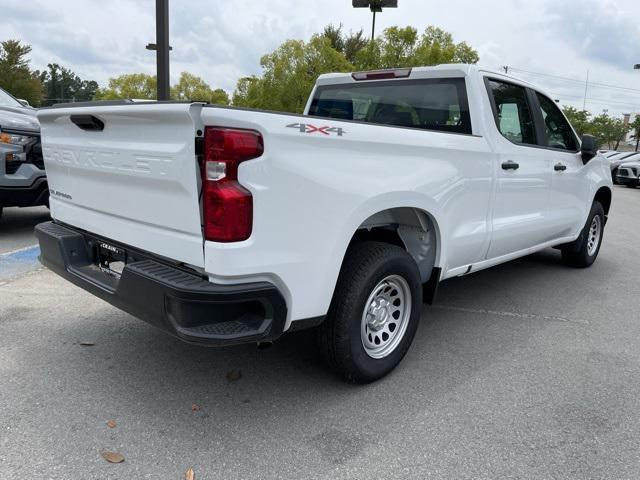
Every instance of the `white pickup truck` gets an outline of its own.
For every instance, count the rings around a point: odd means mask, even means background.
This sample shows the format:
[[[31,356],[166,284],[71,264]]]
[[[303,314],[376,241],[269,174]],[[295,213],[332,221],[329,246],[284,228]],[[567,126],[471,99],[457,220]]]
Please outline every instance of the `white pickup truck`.
[[[592,136],[580,141],[552,98],[520,80],[473,66],[447,65],[437,67],[326,75],[319,77],[303,116],[192,103],[103,103],[64,105],[39,111],[43,148],[50,187],[52,222],[37,226],[42,263],[68,280],[120,308],[188,342],[210,346],[273,341],[286,332],[314,327],[329,365],[352,382],[370,382],[383,376],[399,363],[413,341],[424,302],[432,303],[439,281],[475,272],[549,247],[558,247],[567,265],[589,267],[598,254],[612,197],[612,183],[608,162],[598,154]]]

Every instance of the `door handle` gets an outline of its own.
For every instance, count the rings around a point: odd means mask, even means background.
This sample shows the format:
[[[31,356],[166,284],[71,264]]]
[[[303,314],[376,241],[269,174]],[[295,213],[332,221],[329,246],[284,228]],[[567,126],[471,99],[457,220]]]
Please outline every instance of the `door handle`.
[[[567,170],[567,166],[563,164],[559,163],[555,165],[554,168],[555,171],[565,171]]]
[[[515,170],[519,169],[519,164],[511,160],[508,161],[501,164],[503,170]]]

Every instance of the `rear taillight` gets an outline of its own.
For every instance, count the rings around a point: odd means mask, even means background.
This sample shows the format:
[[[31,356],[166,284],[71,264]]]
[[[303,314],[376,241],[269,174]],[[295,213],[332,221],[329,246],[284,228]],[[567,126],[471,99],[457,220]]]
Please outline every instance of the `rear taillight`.
[[[209,241],[228,243],[246,240],[251,236],[253,219],[253,199],[251,193],[238,182],[238,167],[241,162],[257,158],[263,154],[264,148],[262,135],[257,131],[212,127],[206,127],[204,139],[203,186],[203,210],[205,239]]]

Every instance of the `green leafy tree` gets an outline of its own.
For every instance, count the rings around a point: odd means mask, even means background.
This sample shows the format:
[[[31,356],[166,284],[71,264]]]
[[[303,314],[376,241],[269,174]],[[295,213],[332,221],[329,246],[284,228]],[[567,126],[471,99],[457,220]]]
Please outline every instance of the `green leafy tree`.
[[[227,105],[231,102],[228,95],[223,89],[213,90],[203,79],[187,72],[182,72],[179,79],[178,83],[171,88],[171,97],[176,100],[206,101],[212,104]]]
[[[155,100],[157,93],[157,84],[155,76],[142,73],[134,73],[132,74],[125,74],[109,79],[108,87],[97,91],[95,98],[97,100],[134,99]]]
[[[631,129],[630,124],[626,123],[621,119],[614,119],[614,137],[615,143],[614,150],[618,150],[620,143],[624,141]]]
[[[51,105],[59,102],[82,101],[92,100],[96,94],[99,86],[96,81],[83,80],[72,71],[55,63],[47,65],[47,70],[38,73],[40,79],[42,83],[45,97],[43,103],[45,105]]]
[[[238,82],[232,100],[236,106],[293,112],[302,112],[318,75],[325,73],[400,67],[425,66],[444,63],[476,63],[479,58],[477,52],[464,42],[455,43],[451,34],[435,27],[429,27],[420,36],[414,27],[392,27],[385,30],[382,35],[372,41],[367,40],[362,31],[345,34],[341,26],[328,25],[321,34],[313,36],[310,41],[288,40],[274,52],[261,58],[262,75],[242,78]]]
[[[329,39],[321,35],[314,35],[309,42],[297,40],[288,40],[274,52],[262,57],[261,64],[263,71],[262,76],[244,78],[239,81],[233,96],[233,104],[237,106],[302,113],[308,97],[318,76],[328,72],[347,72],[353,70],[353,66],[344,55],[335,49]]]
[[[30,45],[24,45],[18,40],[7,40],[0,42],[0,87],[18,98],[25,99],[32,105],[39,106],[42,100],[42,83],[36,72],[32,71],[29,66],[29,60],[27,56],[31,51]]]
[[[437,27],[429,26],[420,36],[414,27],[389,27],[381,35],[358,52],[355,63],[356,67],[361,70],[384,68],[407,67],[426,66],[450,63],[460,63],[475,64],[480,60],[477,52],[465,42],[456,43],[451,34]]]
[[[585,134],[590,133],[591,126],[590,121],[591,113],[586,110],[579,110],[574,107],[567,106],[563,108],[564,115],[565,114],[578,135],[581,137]]]
[[[262,108],[263,102],[263,97],[262,93],[264,84],[259,77],[255,76],[241,78],[237,83],[232,99],[232,104],[235,106],[240,106],[250,108]]]
[[[601,146],[607,145],[610,150],[612,147],[611,143],[613,136],[613,119],[605,113],[597,116],[591,121],[590,128],[591,134],[595,136],[597,141],[597,144]]]
[[[339,26],[329,25],[323,31],[322,35],[330,41],[333,48],[344,55],[349,62],[353,64],[355,63],[357,54],[368,45],[369,41],[365,36],[364,31],[360,30],[356,32],[351,32],[348,34],[344,34],[342,23]]]
[[[155,76],[142,73],[135,73],[122,75],[109,79],[108,87],[97,91],[94,99],[98,100],[131,99],[155,100],[157,96],[157,84]],[[188,72],[182,72],[179,79],[178,83],[171,87],[171,98],[175,100],[202,101],[214,104],[229,105],[229,95],[222,89],[212,89],[203,79]]]
[[[635,151],[639,151],[640,143],[640,115],[636,115],[634,121],[629,124],[630,130],[634,132],[632,137],[636,140]]]
[[[595,136],[599,145],[607,145],[609,149],[617,150],[620,144],[631,129],[632,128],[621,119],[616,119],[611,117],[606,113],[597,116],[591,121],[589,129],[591,134]]]

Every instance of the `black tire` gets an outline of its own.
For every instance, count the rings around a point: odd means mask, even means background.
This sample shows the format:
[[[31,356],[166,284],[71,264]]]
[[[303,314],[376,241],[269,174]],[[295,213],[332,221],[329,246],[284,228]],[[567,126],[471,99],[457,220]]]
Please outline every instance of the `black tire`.
[[[619,182],[617,180],[618,167],[611,172],[612,176],[612,182],[617,185]]]
[[[637,186],[638,185],[633,183],[629,183],[625,185],[629,188],[633,188],[634,190]]]
[[[420,318],[422,306],[422,288],[420,276],[415,260],[403,249],[393,245],[379,242],[367,241],[353,244],[348,250],[343,263],[326,321],[318,328],[318,338],[321,351],[330,368],[348,380],[355,383],[368,383],[380,379],[396,367],[404,357],[410,346],[415,335]],[[361,335],[365,306],[374,289],[379,288],[381,282],[389,278],[403,278],[411,296],[411,301],[406,303],[411,308],[403,335],[396,341],[394,349],[383,358],[374,358],[366,352]]]
[[[576,241],[561,248],[563,262],[570,266],[578,268],[585,268],[590,266],[595,262],[602,244],[605,224],[605,214],[602,205],[596,200],[593,205],[584,228]],[[591,252],[589,247],[590,241],[590,230],[596,216],[600,217],[600,227],[597,248]]]

